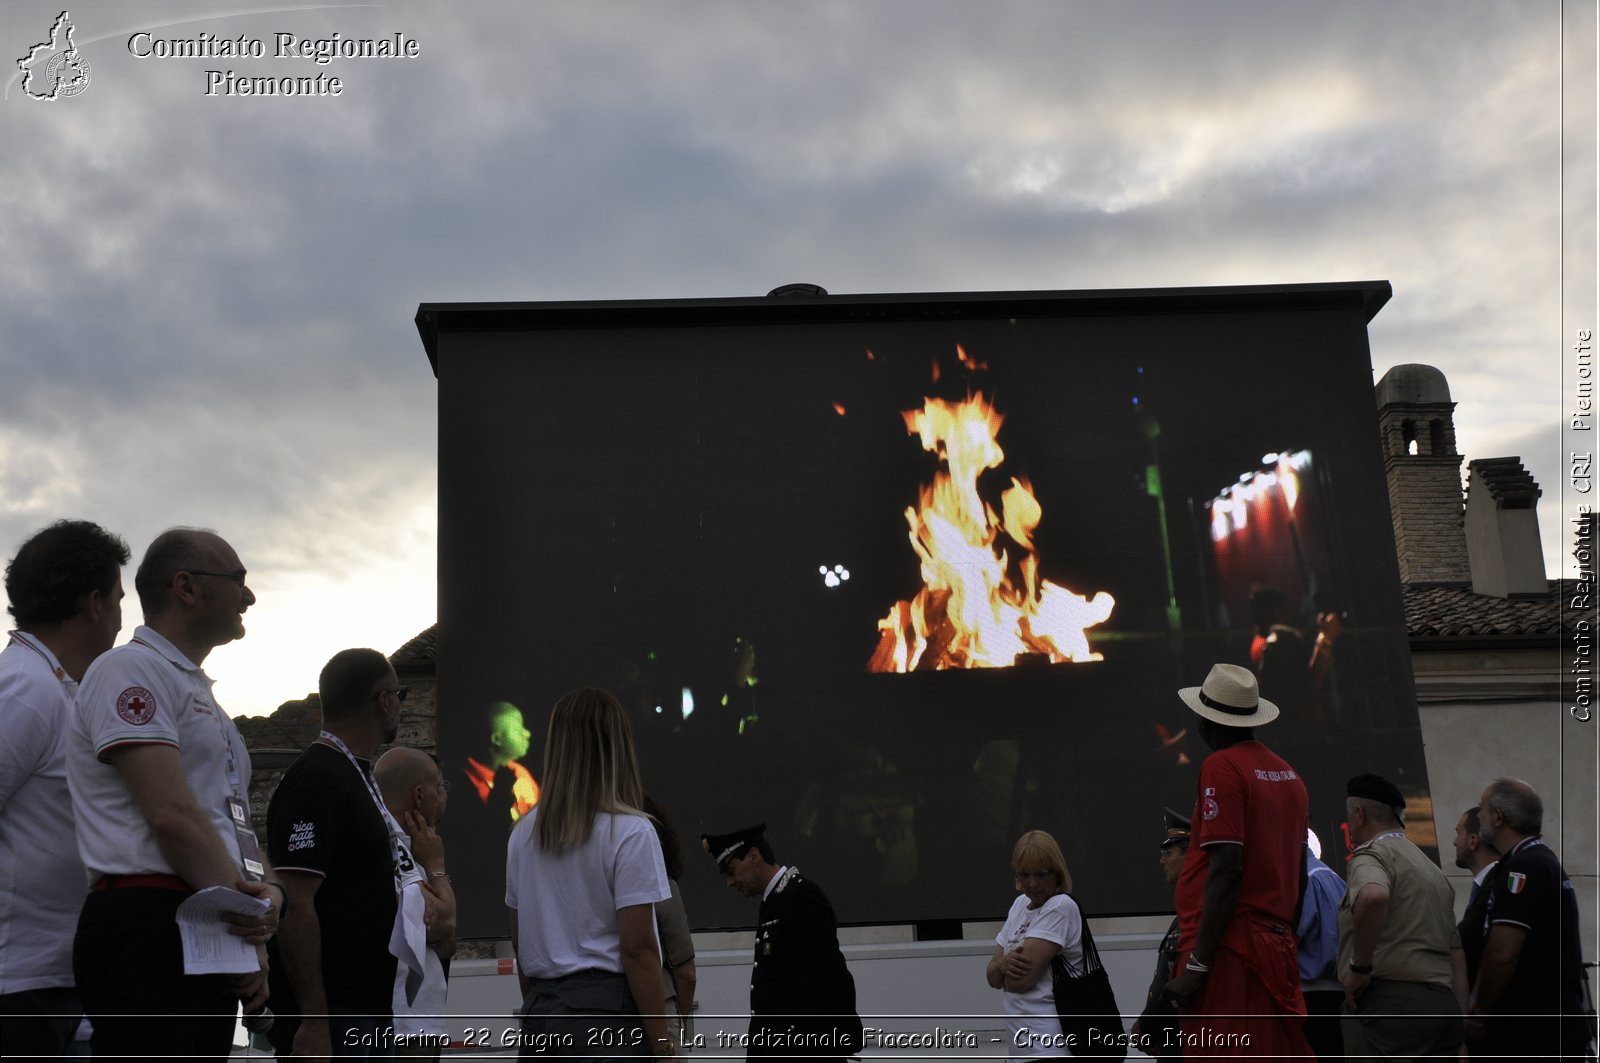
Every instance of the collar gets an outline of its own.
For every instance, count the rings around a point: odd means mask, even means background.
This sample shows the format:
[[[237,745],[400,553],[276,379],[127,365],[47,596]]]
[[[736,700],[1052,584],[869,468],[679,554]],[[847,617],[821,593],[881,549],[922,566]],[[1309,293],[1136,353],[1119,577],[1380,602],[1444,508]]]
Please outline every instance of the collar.
[[[1534,834],[1523,838],[1518,842],[1508,851],[1504,855],[1503,859],[1507,859],[1525,849],[1543,845],[1542,835]]]
[[[767,900],[774,891],[779,888],[780,884],[784,883],[791,873],[791,869],[786,865],[780,867],[778,871],[771,879],[763,891],[762,898],[763,901]]]
[[[1355,847],[1352,852],[1359,852],[1372,846],[1379,841],[1388,838],[1405,838],[1405,833],[1403,829],[1401,830],[1387,831],[1377,835],[1365,842]]]
[[[1485,866],[1473,876],[1473,881],[1475,885],[1481,886],[1489,875],[1495,868],[1497,862],[1491,862]]]
[[[133,637],[134,642],[142,643],[168,660],[174,665],[184,671],[204,675],[202,668],[190,660],[167,639],[148,625],[139,625],[135,630]]]
[[[39,654],[44,660],[56,678],[63,682],[77,683],[65,671],[59,660],[49,648],[35,636],[20,630],[10,631],[10,636],[13,641]]]

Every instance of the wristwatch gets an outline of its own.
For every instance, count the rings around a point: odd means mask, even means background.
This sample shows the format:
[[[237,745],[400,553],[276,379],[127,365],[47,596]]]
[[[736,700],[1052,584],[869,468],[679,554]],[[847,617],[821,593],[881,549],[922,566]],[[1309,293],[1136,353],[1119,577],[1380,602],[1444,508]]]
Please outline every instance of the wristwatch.
[[[1362,975],[1370,975],[1373,971],[1373,964],[1359,965],[1352,959],[1349,964],[1349,969],[1354,973]]]

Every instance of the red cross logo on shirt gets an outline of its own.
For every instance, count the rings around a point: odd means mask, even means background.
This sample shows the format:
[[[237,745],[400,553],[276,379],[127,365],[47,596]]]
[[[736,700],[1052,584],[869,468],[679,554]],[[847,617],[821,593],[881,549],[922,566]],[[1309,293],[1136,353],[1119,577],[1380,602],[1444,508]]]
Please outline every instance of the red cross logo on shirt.
[[[144,725],[152,719],[155,713],[155,700],[153,694],[145,688],[135,686],[125,689],[119,696],[117,702],[117,713],[122,720],[133,725]]]

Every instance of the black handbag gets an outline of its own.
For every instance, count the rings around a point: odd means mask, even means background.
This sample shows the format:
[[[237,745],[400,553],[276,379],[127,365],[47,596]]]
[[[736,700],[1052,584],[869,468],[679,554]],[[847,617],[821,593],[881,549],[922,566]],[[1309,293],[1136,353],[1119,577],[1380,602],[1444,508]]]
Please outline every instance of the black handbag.
[[[1105,969],[1101,963],[1087,920],[1079,906],[1083,960],[1082,969],[1074,968],[1059,951],[1050,961],[1055,1004],[1066,1045],[1072,1055],[1124,1060],[1127,1053],[1127,1040],[1118,1006]]]

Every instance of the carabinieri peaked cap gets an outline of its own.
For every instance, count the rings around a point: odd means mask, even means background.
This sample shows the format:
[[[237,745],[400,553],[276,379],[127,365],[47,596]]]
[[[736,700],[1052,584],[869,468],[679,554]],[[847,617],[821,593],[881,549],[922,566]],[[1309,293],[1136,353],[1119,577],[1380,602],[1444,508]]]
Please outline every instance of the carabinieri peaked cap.
[[[728,861],[760,843],[764,836],[765,824],[761,823],[741,830],[725,834],[702,834],[701,838],[703,847],[716,863],[719,870],[724,870]]]

